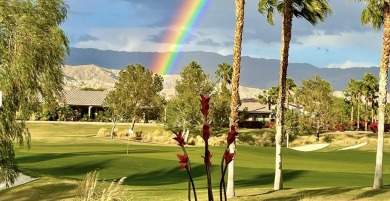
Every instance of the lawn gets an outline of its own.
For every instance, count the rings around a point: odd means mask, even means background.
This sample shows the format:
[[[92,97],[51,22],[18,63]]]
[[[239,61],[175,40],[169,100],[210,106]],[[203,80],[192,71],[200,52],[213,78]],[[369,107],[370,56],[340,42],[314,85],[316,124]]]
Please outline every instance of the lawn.
[[[127,143],[126,139],[111,139],[94,137],[98,130],[103,127],[110,128],[111,124],[67,124],[59,123],[53,124],[33,123],[28,125],[32,135],[32,144],[31,149],[17,148],[17,158],[21,172],[40,179],[21,186],[5,190],[0,192],[0,200],[50,200],[73,199],[76,195],[77,183],[84,177],[87,172],[95,170],[99,171],[99,178],[107,182],[126,176],[125,191],[129,200],[186,200],[187,177],[185,171],[179,169],[179,164],[176,155],[182,151],[179,146],[151,144],[136,142],[131,142],[129,149],[129,154],[126,154]],[[283,148],[284,187],[288,190],[273,192],[274,162],[275,149],[271,147],[262,147],[243,145],[238,145],[235,163],[235,186],[237,190],[237,197],[231,200],[340,200],[362,199],[367,200],[381,200],[386,199],[390,196],[390,192],[387,186],[385,190],[370,190],[373,180],[375,161],[375,152],[363,150],[301,152]],[[206,180],[202,163],[203,147],[186,147],[193,167],[193,176],[201,200],[206,199]],[[224,147],[211,147],[212,156],[212,176],[215,198],[218,194],[218,187],[220,176],[220,163]],[[390,184],[390,165],[386,164],[386,159],[390,156],[390,152],[385,152],[384,178],[385,186]],[[159,129],[163,130],[162,126],[137,125],[136,128],[148,132]],[[129,125],[118,125],[122,129],[126,129]]]

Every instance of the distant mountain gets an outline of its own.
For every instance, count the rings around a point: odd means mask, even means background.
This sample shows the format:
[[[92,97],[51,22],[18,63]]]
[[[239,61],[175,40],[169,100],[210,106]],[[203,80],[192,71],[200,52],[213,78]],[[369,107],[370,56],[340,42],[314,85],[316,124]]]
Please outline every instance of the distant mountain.
[[[119,75],[120,70],[116,70],[103,68],[96,65],[85,65],[73,66],[66,65],[62,69],[64,76],[64,90],[70,90],[84,88],[106,89],[109,90],[115,87],[115,82],[119,79],[118,75]],[[176,81],[180,79],[180,75],[163,75],[164,80],[163,85],[163,89],[160,94],[165,98],[170,99],[175,96],[175,91]],[[240,96],[242,99],[249,98],[257,98],[259,94],[263,94],[263,90],[258,88],[253,88],[242,86],[240,86]]]
[[[139,63],[146,67],[150,66],[154,57],[162,53],[148,52],[123,52],[106,50],[71,48],[71,53],[66,59],[65,64],[70,65],[80,65],[93,64],[110,69],[122,69],[129,64],[135,64]],[[306,79],[315,75],[319,75],[324,79],[330,82],[334,90],[344,90],[348,82],[351,78],[361,79],[364,73],[372,73],[377,76],[379,72],[379,68],[375,67],[365,68],[350,68],[346,69],[336,68],[319,68],[307,63],[289,63],[288,77],[291,77],[300,85],[302,79]],[[267,89],[278,84],[279,72],[279,60],[271,59],[265,59],[242,56],[240,83],[244,86]],[[214,79],[218,64],[225,62],[232,63],[232,55],[225,56],[215,53],[197,51],[199,52],[180,52],[180,58],[178,62],[180,66],[187,66],[191,61],[195,61],[200,64],[205,72]],[[176,69],[172,74],[179,74],[182,69]]]

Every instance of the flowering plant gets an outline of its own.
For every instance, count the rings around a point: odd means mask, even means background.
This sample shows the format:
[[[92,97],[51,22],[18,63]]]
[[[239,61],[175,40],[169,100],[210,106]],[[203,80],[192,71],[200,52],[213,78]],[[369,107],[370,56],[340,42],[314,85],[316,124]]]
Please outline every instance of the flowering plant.
[[[214,200],[212,191],[211,176],[211,170],[210,172],[211,164],[211,159],[212,155],[209,150],[209,146],[208,141],[211,134],[210,130],[210,126],[207,121],[207,119],[209,112],[209,106],[210,96],[206,95],[200,95],[201,99],[201,112],[204,118],[204,121],[202,129],[202,137],[205,143],[204,157],[204,162],[206,171],[208,192],[208,200],[210,201]],[[226,201],[226,188],[225,181],[224,177],[229,163],[234,159],[234,153],[230,153],[229,145],[235,142],[236,136],[238,133],[233,125],[228,133],[227,140],[227,147],[223,155],[221,163],[221,174],[222,174],[220,182],[220,200],[222,200],[222,196]],[[177,136],[174,138],[182,149],[184,153],[183,155],[178,154],[177,157],[179,158],[180,168],[182,169],[186,169],[189,177],[188,188],[188,200],[191,200],[191,187],[192,187],[194,195],[195,200],[197,200],[196,189],[194,185],[193,179],[191,175],[191,166],[189,158],[185,149],[185,141],[183,137],[182,132],[172,132]]]

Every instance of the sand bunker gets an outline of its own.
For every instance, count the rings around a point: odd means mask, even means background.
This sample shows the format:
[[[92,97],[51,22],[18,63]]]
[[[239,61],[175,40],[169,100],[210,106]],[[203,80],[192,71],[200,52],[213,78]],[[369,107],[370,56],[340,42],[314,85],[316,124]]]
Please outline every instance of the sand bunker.
[[[37,179],[38,178],[33,178],[29,176],[25,175],[21,173],[20,173],[18,177],[15,180],[14,184],[10,185],[9,185],[8,189],[9,188],[20,185],[24,184]],[[0,183],[0,191],[6,189],[6,184],[4,183]]]
[[[356,149],[367,145],[369,143],[365,142],[363,143],[352,146],[347,147],[339,149],[340,150],[345,150]]]
[[[313,151],[322,149],[330,145],[328,144],[330,143],[326,143],[322,144],[314,144],[302,146],[295,147],[291,147],[289,148],[295,150],[300,151],[305,151],[305,152],[309,151]]]

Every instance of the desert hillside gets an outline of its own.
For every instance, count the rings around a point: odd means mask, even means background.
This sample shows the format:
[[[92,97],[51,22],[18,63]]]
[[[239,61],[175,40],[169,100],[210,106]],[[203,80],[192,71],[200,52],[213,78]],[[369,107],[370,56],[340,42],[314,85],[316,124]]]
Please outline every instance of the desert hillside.
[[[116,80],[117,82],[120,70],[107,69],[96,65],[85,65],[73,66],[65,65],[63,68],[65,86],[64,87],[65,90],[69,90],[83,88],[87,87],[90,88],[95,88],[112,89],[115,85]],[[164,80],[163,87],[164,88],[160,94],[169,99],[175,96],[175,89],[176,81],[180,79],[180,75],[163,75]],[[248,87],[240,86],[240,98],[257,98],[257,96],[263,92],[263,89],[253,88]]]

